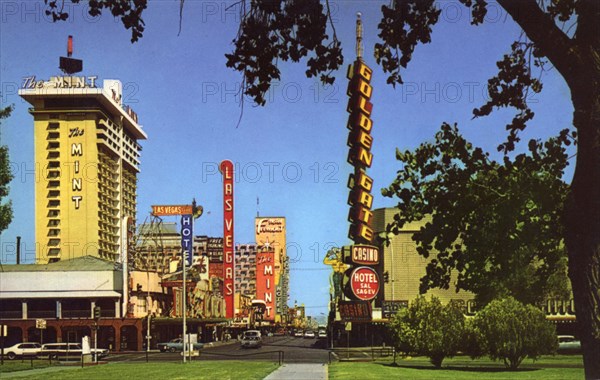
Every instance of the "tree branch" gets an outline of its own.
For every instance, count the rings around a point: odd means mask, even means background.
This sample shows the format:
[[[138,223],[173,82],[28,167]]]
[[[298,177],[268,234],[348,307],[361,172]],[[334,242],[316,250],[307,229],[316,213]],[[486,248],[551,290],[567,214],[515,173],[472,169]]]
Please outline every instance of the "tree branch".
[[[570,86],[573,84],[580,61],[573,42],[554,22],[551,16],[543,11],[538,5],[536,0],[498,0],[498,2],[511,16],[525,32],[529,39],[534,42],[537,48],[548,58],[561,74]]]

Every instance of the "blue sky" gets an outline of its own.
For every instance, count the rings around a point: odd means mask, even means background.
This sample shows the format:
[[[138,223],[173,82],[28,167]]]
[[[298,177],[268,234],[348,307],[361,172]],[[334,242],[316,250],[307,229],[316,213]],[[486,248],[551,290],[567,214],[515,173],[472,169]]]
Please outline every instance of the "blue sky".
[[[231,52],[239,18],[236,9],[226,10],[233,1],[186,1],[182,29],[178,37],[179,1],[152,1],[143,16],[147,26],[143,38],[132,46],[129,32],[108,14],[92,19],[82,5],[70,5],[70,21],[53,24],[44,13],[43,1],[0,1],[0,81],[2,88],[1,105],[15,104],[13,115],[1,125],[1,143],[9,146],[14,175],[10,195],[14,208],[14,222],[1,234],[3,263],[6,248],[22,235],[26,259],[34,258],[34,191],[33,122],[26,103],[15,94],[24,77],[33,75],[42,80],[58,74],[58,57],[65,54],[67,35],[74,35],[74,56],[84,60],[84,75],[98,75],[100,79],[120,79],[124,85],[124,101],[135,109],[149,138],[143,145],[138,192],[138,223],[149,215],[150,205],[188,203],[194,196],[206,211],[196,225],[196,234],[222,235],[222,190],[216,165],[225,158],[234,161],[238,170],[235,192],[235,242],[246,243],[254,240],[253,222],[258,210],[261,216],[286,216],[288,228],[289,255],[292,261],[290,300],[306,304],[308,313],[316,316],[327,312],[329,268],[320,263],[329,246],[347,244],[348,214],[346,181],[352,168],[347,163],[346,65],[355,59],[355,15],[358,10],[363,14],[365,62],[374,69],[373,87],[374,163],[368,174],[375,180],[375,208],[395,205],[395,201],[381,197],[379,189],[391,183],[396,173],[395,148],[410,149],[431,138],[443,122],[457,122],[465,137],[493,153],[505,137],[504,125],[513,117],[513,110],[494,112],[493,116],[472,121],[472,109],[484,103],[486,81],[497,72],[495,64],[520,35],[520,30],[497,4],[492,3],[486,24],[476,27],[469,25],[468,12],[458,1],[441,1],[442,19],[434,30],[432,44],[418,46],[408,69],[403,74],[406,85],[395,89],[385,83],[385,76],[372,57],[381,5],[388,1],[332,1],[333,21],[345,55],[344,67],[336,73],[336,85],[327,87],[305,77],[306,64],[279,63],[283,78],[273,86],[265,107],[256,107],[246,98],[242,124],[236,129],[240,111],[237,87],[241,79],[239,73],[225,67],[225,54]],[[543,75],[544,90],[529,99],[536,116],[522,138],[547,137],[572,124],[572,107],[567,86],[554,69]]]

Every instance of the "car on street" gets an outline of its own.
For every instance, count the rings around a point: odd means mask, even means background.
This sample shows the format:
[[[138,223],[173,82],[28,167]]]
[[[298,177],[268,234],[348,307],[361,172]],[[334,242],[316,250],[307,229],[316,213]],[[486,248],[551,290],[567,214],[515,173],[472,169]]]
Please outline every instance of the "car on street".
[[[13,360],[17,358],[34,357],[38,354],[42,347],[40,343],[34,342],[22,342],[24,343],[19,343],[7,348],[4,348],[4,354],[8,359]]]
[[[278,329],[277,329],[274,334],[276,336],[285,336],[286,334],[286,330],[282,328]]]
[[[303,332],[300,330],[299,330],[295,332],[294,335],[296,337],[303,337]]]
[[[315,338],[315,334],[314,332],[309,330],[304,333],[304,338],[306,338],[310,339]]]
[[[327,337],[327,332],[324,330],[319,330],[317,335],[318,339],[326,339]]]
[[[558,353],[581,353],[581,345],[580,341],[575,338],[574,336],[570,335],[558,335],[557,337],[559,346],[558,347]]]
[[[258,348],[262,346],[262,339],[261,332],[257,330],[248,330],[244,332],[243,332],[241,340],[241,347],[244,348],[252,348],[250,347]]]
[[[183,351],[183,338],[176,338],[164,343],[158,343],[157,345],[158,349],[162,352],[174,352]],[[203,348],[204,344],[199,342],[193,344],[194,350],[199,350]]]

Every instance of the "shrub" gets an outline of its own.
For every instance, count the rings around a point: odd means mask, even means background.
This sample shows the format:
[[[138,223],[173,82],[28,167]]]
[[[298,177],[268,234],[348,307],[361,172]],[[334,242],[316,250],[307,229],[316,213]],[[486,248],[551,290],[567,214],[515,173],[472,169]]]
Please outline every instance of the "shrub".
[[[412,303],[409,308],[399,311],[392,320],[390,326],[395,335],[396,347],[401,352],[411,352],[429,357],[433,365],[439,368],[444,358],[454,356],[460,348],[464,337],[465,319],[461,310],[451,303],[444,306],[438,298],[432,297],[429,301],[421,296]]]
[[[544,313],[539,309],[531,305],[524,305],[511,297],[504,299],[492,301],[481,311],[476,315],[474,323],[477,337],[481,340],[481,346],[491,359],[496,360],[502,359],[508,368],[516,369],[526,357],[535,359],[544,354],[551,354],[557,351],[557,340],[554,326],[546,320]]]

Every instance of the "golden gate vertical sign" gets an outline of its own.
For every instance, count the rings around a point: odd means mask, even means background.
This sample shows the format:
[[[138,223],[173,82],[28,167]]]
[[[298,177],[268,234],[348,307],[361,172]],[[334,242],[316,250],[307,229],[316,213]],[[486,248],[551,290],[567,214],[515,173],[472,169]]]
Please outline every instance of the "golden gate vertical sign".
[[[234,198],[233,194],[234,170],[233,164],[230,160],[225,160],[220,163],[220,168],[223,178],[224,225],[223,246],[223,269],[224,287],[223,291],[226,308],[226,318],[230,319],[234,318],[235,311],[234,308]]]
[[[372,166],[373,155],[371,151],[373,139],[370,133],[373,125],[371,118],[372,104],[370,100],[373,91],[370,83],[373,71],[359,58],[349,66],[347,76],[350,81],[347,92],[350,97],[347,110],[350,114],[347,127],[350,131],[348,142],[350,149],[347,161],[354,167],[354,173],[350,175],[348,186],[351,192],[347,203],[351,206],[348,219],[351,224],[348,237],[356,243],[370,244],[373,240],[374,234],[371,226],[373,214],[371,210],[373,202],[371,192],[373,185],[373,181],[366,173],[366,169]]]

